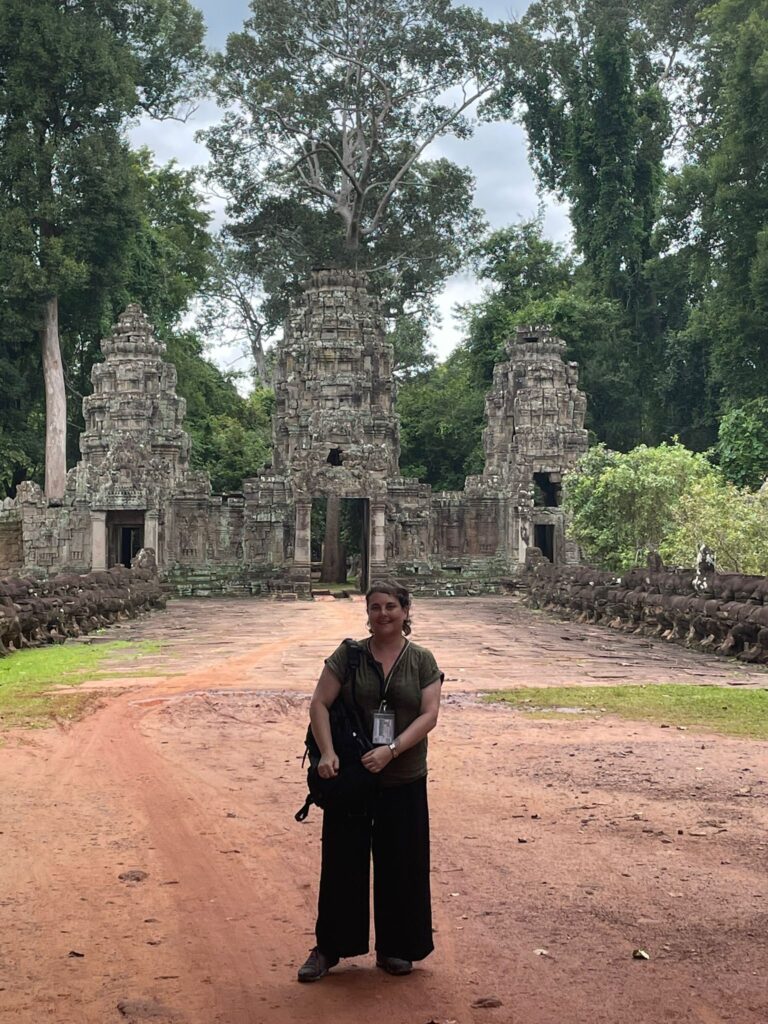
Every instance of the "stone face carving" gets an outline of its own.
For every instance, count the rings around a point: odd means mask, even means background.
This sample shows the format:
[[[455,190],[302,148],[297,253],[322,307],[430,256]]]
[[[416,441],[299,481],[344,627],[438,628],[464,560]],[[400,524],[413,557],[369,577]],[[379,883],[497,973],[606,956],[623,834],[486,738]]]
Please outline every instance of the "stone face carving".
[[[176,375],[143,312],[130,305],[102,346],[105,360],[93,368],[93,394],[84,400],[85,429],[81,438],[82,460],[69,472],[64,500],[53,507],[34,484],[22,485],[12,506],[0,508],[0,566],[48,573],[63,569],[87,571],[146,557],[140,550],[152,549],[159,568],[181,593],[246,593],[271,589],[306,595],[310,587],[311,501],[318,497],[359,498],[366,500],[367,564],[373,576],[386,572],[408,578],[409,585],[436,594],[501,590],[537,549],[542,560],[573,563],[579,555],[565,540],[559,498],[562,476],[587,447],[584,394],[579,390],[577,365],[564,362],[565,344],[546,328],[521,328],[507,345],[507,360],[497,366],[486,402],[485,467],[481,475],[468,478],[463,492],[433,493],[429,485],[401,477],[392,349],[386,338],[378,304],[369,292],[364,274],[350,270],[313,271],[301,300],[294,306],[277,349],[272,464],[233,495],[212,495],[208,475],[189,469],[190,443],[183,427],[185,403],[176,393]]]

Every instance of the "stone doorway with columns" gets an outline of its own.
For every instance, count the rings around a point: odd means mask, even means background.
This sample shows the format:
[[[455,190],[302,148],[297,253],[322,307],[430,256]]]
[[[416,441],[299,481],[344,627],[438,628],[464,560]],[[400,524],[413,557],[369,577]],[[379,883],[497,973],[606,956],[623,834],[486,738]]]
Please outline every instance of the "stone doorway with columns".
[[[313,498],[310,525],[310,545],[312,565],[312,589],[322,589],[332,585],[345,584],[364,593],[369,583],[369,569],[371,553],[370,518],[370,504],[368,499],[363,497],[334,497],[320,496]]]
[[[132,560],[145,545],[145,511],[116,511],[107,513],[106,519],[107,541],[107,568],[117,565],[130,567]]]

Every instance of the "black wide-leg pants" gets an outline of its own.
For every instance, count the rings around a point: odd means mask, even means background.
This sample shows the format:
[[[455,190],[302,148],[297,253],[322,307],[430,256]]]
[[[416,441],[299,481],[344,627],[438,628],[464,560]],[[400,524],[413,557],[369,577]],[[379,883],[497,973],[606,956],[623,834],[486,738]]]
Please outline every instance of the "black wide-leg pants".
[[[416,961],[423,959],[433,950],[431,914],[429,828],[426,782],[426,777],[411,783],[381,789],[370,805],[367,813],[353,814],[324,811],[322,838],[322,863],[316,936],[318,949],[330,957],[349,957],[366,954],[369,948],[370,867],[372,853],[374,872],[374,898],[375,950],[381,955]]]

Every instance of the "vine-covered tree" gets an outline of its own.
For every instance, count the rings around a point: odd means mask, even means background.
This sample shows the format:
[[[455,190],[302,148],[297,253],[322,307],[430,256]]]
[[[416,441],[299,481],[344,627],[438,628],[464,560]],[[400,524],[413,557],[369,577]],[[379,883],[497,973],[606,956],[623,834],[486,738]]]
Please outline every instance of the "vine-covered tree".
[[[127,119],[142,114],[169,118],[192,99],[198,87],[203,56],[201,15],[182,0],[6,0],[0,6],[0,249],[4,254],[0,267],[0,315],[10,321],[24,319],[23,309],[34,309],[34,327],[39,337],[46,401],[45,489],[50,498],[62,495],[66,470],[66,397],[59,331],[61,294],[69,289],[87,287],[95,276],[107,274],[134,226],[130,202],[130,154],[123,134]]]
[[[676,245],[685,248],[690,277],[699,290],[698,300],[680,340],[683,347],[704,362],[708,397],[722,412],[768,395],[768,187],[768,95],[764,70],[768,61],[768,5],[765,1],[721,0],[708,6],[701,18],[704,37],[698,58],[701,82],[696,98],[701,116],[692,134],[690,161],[675,179]]]

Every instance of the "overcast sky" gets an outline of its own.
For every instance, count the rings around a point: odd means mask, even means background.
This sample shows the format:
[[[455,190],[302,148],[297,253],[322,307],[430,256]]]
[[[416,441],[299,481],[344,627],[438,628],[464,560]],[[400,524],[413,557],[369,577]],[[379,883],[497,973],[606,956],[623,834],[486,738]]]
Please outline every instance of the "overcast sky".
[[[480,125],[471,139],[461,141],[449,136],[437,141],[429,151],[429,156],[444,156],[459,164],[470,168],[476,178],[476,204],[484,210],[489,224],[494,228],[530,218],[536,214],[540,201],[528,163],[524,133],[516,124]],[[195,132],[219,120],[216,107],[208,101],[202,104],[187,124],[146,122],[133,132],[133,143],[149,146],[160,164],[175,159],[183,168],[207,162],[207,150],[194,139]],[[449,281],[439,302],[443,322],[433,331],[433,342],[440,358],[444,358],[461,338],[450,310],[456,303],[474,300],[481,294],[480,286],[467,274],[459,274]],[[229,33],[239,30],[249,13],[248,0],[197,0],[196,4],[202,11],[208,30],[207,45],[213,49],[223,49]],[[518,17],[528,5],[527,0],[484,0],[463,0],[482,10],[493,20]],[[561,242],[569,238],[569,226],[565,210],[547,200],[544,229],[548,237]],[[239,359],[239,349],[209,353],[219,365],[245,370],[246,362]],[[224,200],[212,196],[210,202],[216,224],[224,220]]]

